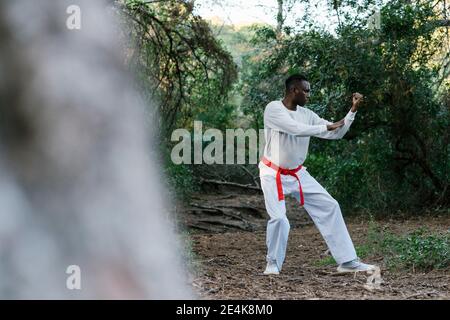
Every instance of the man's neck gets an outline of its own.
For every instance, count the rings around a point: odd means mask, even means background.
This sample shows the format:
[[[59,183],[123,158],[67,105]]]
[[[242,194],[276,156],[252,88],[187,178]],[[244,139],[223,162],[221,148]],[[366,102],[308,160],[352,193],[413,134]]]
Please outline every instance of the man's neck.
[[[297,109],[297,105],[294,103],[289,99],[285,97],[282,101],[283,105],[289,110],[292,111],[296,111]]]

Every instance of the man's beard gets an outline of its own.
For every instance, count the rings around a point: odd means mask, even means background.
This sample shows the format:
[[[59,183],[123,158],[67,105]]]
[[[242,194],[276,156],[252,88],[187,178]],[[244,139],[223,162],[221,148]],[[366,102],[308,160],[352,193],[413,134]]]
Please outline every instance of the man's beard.
[[[297,105],[302,107],[305,106],[306,102],[305,100],[301,101],[303,100],[298,100],[300,101],[296,102],[296,106]]]

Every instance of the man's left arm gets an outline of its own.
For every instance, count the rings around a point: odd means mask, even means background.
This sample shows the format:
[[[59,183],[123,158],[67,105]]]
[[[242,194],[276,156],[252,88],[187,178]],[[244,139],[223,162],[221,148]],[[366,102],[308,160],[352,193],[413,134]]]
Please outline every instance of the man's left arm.
[[[362,101],[363,97],[360,93],[354,93],[352,97],[352,106],[350,110],[344,118],[339,121],[343,123],[343,125],[335,130],[324,132],[314,136],[325,139],[341,139],[348,131],[355,118],[357,111],[359,106]],[[314,114],[313,117],[313,124],[329,124],[333,123],[319,117],[318,115]]]

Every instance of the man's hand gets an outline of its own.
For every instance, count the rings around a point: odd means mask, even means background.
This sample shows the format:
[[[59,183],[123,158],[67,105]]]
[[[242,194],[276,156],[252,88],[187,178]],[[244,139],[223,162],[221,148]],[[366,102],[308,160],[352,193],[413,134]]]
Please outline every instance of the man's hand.
[[[359,93],[353,93],[352,98],[352,106],[351,110],[352,112],[356,112],[359,106],[363,100],[363,95]]]
[[[327,126],[328,131],[332,131],[338,128],[343,126],[344,124],[344,119],[341,120],[332,124],[328,125]]]

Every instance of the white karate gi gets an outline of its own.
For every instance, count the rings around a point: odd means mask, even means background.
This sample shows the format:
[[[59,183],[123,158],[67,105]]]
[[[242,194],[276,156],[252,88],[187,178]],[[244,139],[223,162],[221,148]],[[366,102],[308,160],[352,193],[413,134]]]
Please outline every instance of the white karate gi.
[[[264,151],[265,158],[282,168],[293,169],[304,163],[307,155],[310,137],[314,136],[326,139],[340,139],[345,135],[354,119],[356,113],[350,112],[345,116],[344,126],[332,131],[328,131],[326,125],[332,123],[321,118],[311,110],[298,106],[296,111],[291,111],[286,108],[281,101],[272,101],[266,107],[264,114],[264,123],[266,144]],[[344,222],[338,202],[307,172],[306,166],[296,173],[301,182],[304,198],[304,207],[314,222],[327,244],[334,259],[340,264],[357,258],[353,244]],[[267,261],[275,261],[280,271],[285,258],[286,249],[290,227],[286,214],[285,200],[279,201],[276,182],[276,170],[260,162],[259,166],[260,170],[261,186],[264,194],[266,209],[270,217],[267,227]],[[296,178],[288,175],[282,175],[281,179],[284,195],[292,194],[299,201],[299,186]]]

